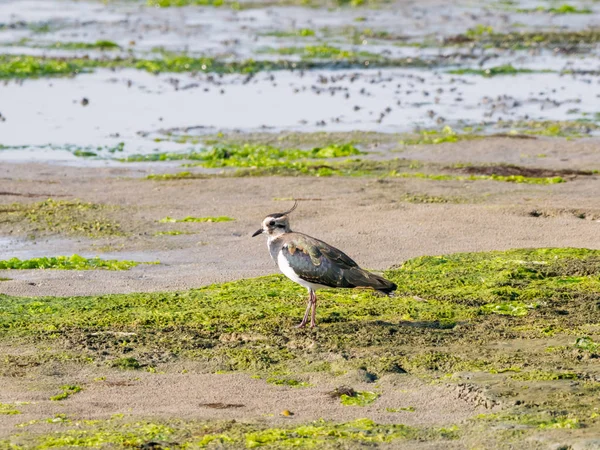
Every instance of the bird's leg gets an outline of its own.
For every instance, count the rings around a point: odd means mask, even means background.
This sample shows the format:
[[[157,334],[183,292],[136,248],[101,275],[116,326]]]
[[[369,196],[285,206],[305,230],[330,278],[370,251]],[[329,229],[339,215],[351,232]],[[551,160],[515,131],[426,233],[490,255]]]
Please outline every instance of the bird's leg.
[[[311,303],[312,307],[311,322],[311,328],[314,328],[316,325],[316,315],[317,301],[316,294],[315,292],[311,290]]]
[[[309,289],[309,297],[306,310],[302,321],[297,327],[298,328],[302,328],[307,324],[312,305],[313,291]]]

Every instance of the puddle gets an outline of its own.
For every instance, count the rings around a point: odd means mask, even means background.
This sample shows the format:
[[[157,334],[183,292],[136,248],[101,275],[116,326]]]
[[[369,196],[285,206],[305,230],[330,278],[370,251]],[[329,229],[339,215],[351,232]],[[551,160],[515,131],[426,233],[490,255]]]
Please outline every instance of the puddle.
[[[6,260],[13,258],[18,258],[23,260],[47,256],[70,255],[77,253],[78,243],[72,240],[57,238],[31,240],[23,239],[18,239],[0,236],[0,259]]]

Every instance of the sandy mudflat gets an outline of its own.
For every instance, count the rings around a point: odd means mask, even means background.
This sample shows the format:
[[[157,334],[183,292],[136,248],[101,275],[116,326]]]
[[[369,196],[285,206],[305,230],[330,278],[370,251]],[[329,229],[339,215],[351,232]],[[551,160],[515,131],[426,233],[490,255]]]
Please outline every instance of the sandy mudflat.
[[[250,238],[266,214],[288,209],[292,198],[304,199],[292,217],[293,228],[326,241],[344,250],[364,267],[383,270],[415,256],[534,247],[575,247],[600,248],[599,175],[580,176],[569,182],[551,185],[535,185],[489,181],[438,181],[417,179],[316,177],[225,178],[164,181],[144,180],[144,174],[158,171],[177,172],[170,162],[167,166],[135,164],[106,168],[87,168],[40,164],[3,164],[0,170],[0,197],[4,203],[72,199],[119,207],[110,213],[130,236],[91,240],[84,237],[55,236],[37,233],[35,240],[27,239],[28,228],[6,223],[0,225],[4,237],[0,244],[5,257],[34,257],[76,253],[88,256],[146,261],[161,261],[160,265],[139,266],[126,272],[16,271],[0,273],[13,280],[0,283],[0,292],[13,295],[83,295],[188,289],[213,283],[274,273],[277,269],[270,259],[262,237]],[[600,146],[596,140],[574,141],[496,139],[410,148],[401,157],[425,160],[442,159],[444,163],[507,163],[555,169],[592,169],[600,166]],[[167,216],[178,218],[189,216],[231,216],[234,222],[163,224],[157,222]],[[406,196],[423,194],[446,198],[448,203],[411,203]],[[157,231],[180,230],[192,233],[175,236],[153,236]],[[529,158],[534,152],[547,154],[544,158]],[[531,216],[532,211],[540,212],[538,217]]]

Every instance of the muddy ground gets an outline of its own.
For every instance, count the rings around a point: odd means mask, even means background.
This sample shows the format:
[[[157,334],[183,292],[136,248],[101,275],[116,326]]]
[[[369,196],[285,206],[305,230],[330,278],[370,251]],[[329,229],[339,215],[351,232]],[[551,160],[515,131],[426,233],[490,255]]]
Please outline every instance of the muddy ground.
[[[560,247],[599,248],[598,175],[581,175],[560,184],[534,185],[493,181],[449,181],[363,177],[262,177],[156,181],[144,178],[156,168],[145,164],[114,168],[83,168],[29,163],[2,165],[0,179],[3,204],[33,204],[50,198],[60,201],[75,200],[110,206],[103,214],[126,234],[92,239],[67,233],[57,235],[34,222],[8,220],[0,225],[5,237],[3,255],[25,258],[54,254],[75,254],[141,261],[159,261],[160,265],[141,265],[129,271],[61,271],[45,270],[1,271],[0,292],[12,296],[68,296],[185,290],[213,283],[277,273],[261,238],[250,238],[265,214],[288,208],[293,197],[301,200],[292,218],[293,227],[344,249],[364,267],[381,271],[416,256],[517,248]],[[62,430],[44,422],[48,417],[108,421],[115,414],[125,414],[125,421],[220,420],[237,420],[258,427],[293,426],[319,419],[346,422],[365,417],[377,422],[423,427],[449,427],[471,423],[459,438],[442,442],[394,442],[393,448],[471,448],[493,438],[497,448],[521,444],[518,435],[498,437],[498,429],[473,424],[473,418],[510,409],[516,402],[500,400],[510,384],[473,373],[446,381],[419,372],[380,374],[376,388],[385,395],[371,407],[345,407],[327,394],[341,385],[349,385],[358,391],[372,391],[363,372],[350,369],[343,375],[312,374],[302,376],[312,386],[303,388],[273,385],[250,377],[261,369],[221,374],[208,373],[191,358],[166,359],[149,373],[128,373],[97,361],[93,367],[54,359],[59,356],[41,356],[40,343],[7,344],[2,351],[11,363],[4,373],[0,391],[1,403],[27,402],[27,406],[16,406],[23,414],[4,416],[0,433],[27,446],[27,437]],[[599,167],[597,141],[492,139],[421,147],[419,152],[410,150],[409,158],[436,159],[442,154],[444,164],[506,162],[551,170]],[[530,448],[550,448],[561,443],[575,443],[574,448],[595,448],[594,432],[582,429],[535,433]],[[486,351],[498,345],[529,354],[533,349],[572,344],[573,336],[549,336],[533,340],[503,341],[485,345]],[[158,223],[163,217],[230,216],[236,221],[219,223]],[[50,401],[66,384],[85,387],[63,402]],[[549,382],[547,393],[563,390],[570,381]],[[14,438],[15,426],[32,421],[22,438]],[[543,355],[531,356],[530,367],[545,366]],[[183,230],[191,234],[155,236],[156,231]],[[534,151],[549,155],[540,161],[523,156]],[[281,416],[283,410],[293,411],[293,417]],[[294,300],[301,309],[302,292]],[[20,355],[26,359],[14,365]],[[400,412],[385,412],[388,407]]]
[[[67,448],[339,448],[592,450],[600,448],[600,115],[599,2],[491,1],[280,1],[160,0],[135,1],[0,0],[0,262],[75,254],[142,263],[128,270],[0,270],[0,450]],[[251,238],[266,214],[288,210],[296,199],[299,205],[291,216],[291,227],[343,249],[364,268],[383,273],[399,285],[396,297],[344,290],[319,292],[318,328],[295,329],[304,309],[306,292],[278,274],[261,237]],[[184,221],[189,218],[229,217],[231,221]],[[312,151],[313,158],[289,156]],[[315,156],[324,147],[332,156]]]
[[[161,261],[160,265],[138,267],[126,272],[78,272],[34,271],[2,273],[13,280],[0,284],[1,292],[12,295],[83,295],[187,289],[213,283],[273,273],[276,269],[266,250],[262,237],[249,238],[267,214],[287,209],[297,197],[302,202],[292,218],[293,229],[320,238],[348,252],[364,267],[381,271],[415,256],[534,247],[576,247],[599,248],[598,230],[600,215],[597,199],[598,175],[580,176],[569,182],[545,186],[489,181],[442,181],[364,177],[299,177],[239,178],[160,181],[146,180],[144,176],[157,170],[156,165],[130,165],[111,168],[85,168],[30,164],[4,164],[0,169],[0,187],[3,203],[74,199],[118,207],[106,213],[129,235],[106,237],[92,240],[75,236],[56,236],[25,222],[0,224],[4,236],[3,253],[6,257],[31,258],[59,253],[145,261]],[[445,163],[507,163],[546,169],[587,169],[600,166],[598,141],[594,140],[571,142],[563,140],[523,140],[491,138],[480,141],[409,148],[398,156],[425,161],[433,160]],[[234,222],[163,224],[158,221],[168,216],[178,218],[189,216],[231,216]],[[154,236],[157,231],[179,230],[191,233],[177,236]],[[535,152],[547,154],[544,158],[528,157]],[[173,172],[173,164],[158,169]]]

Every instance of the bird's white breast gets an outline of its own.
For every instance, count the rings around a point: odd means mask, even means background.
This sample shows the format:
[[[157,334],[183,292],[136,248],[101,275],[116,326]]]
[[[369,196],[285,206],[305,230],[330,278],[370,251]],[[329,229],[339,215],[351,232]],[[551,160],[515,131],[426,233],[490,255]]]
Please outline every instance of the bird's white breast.
[[[280,270],[283,274],[291,280],[300,285],[308,289],[316,290],[322,288],[327,288],[327,286],[317,284],[313,283],[303,280],[298,276],[290,265],[289,262],[285,256],[282,251],[280,251],[277,258],[277,263]]]

